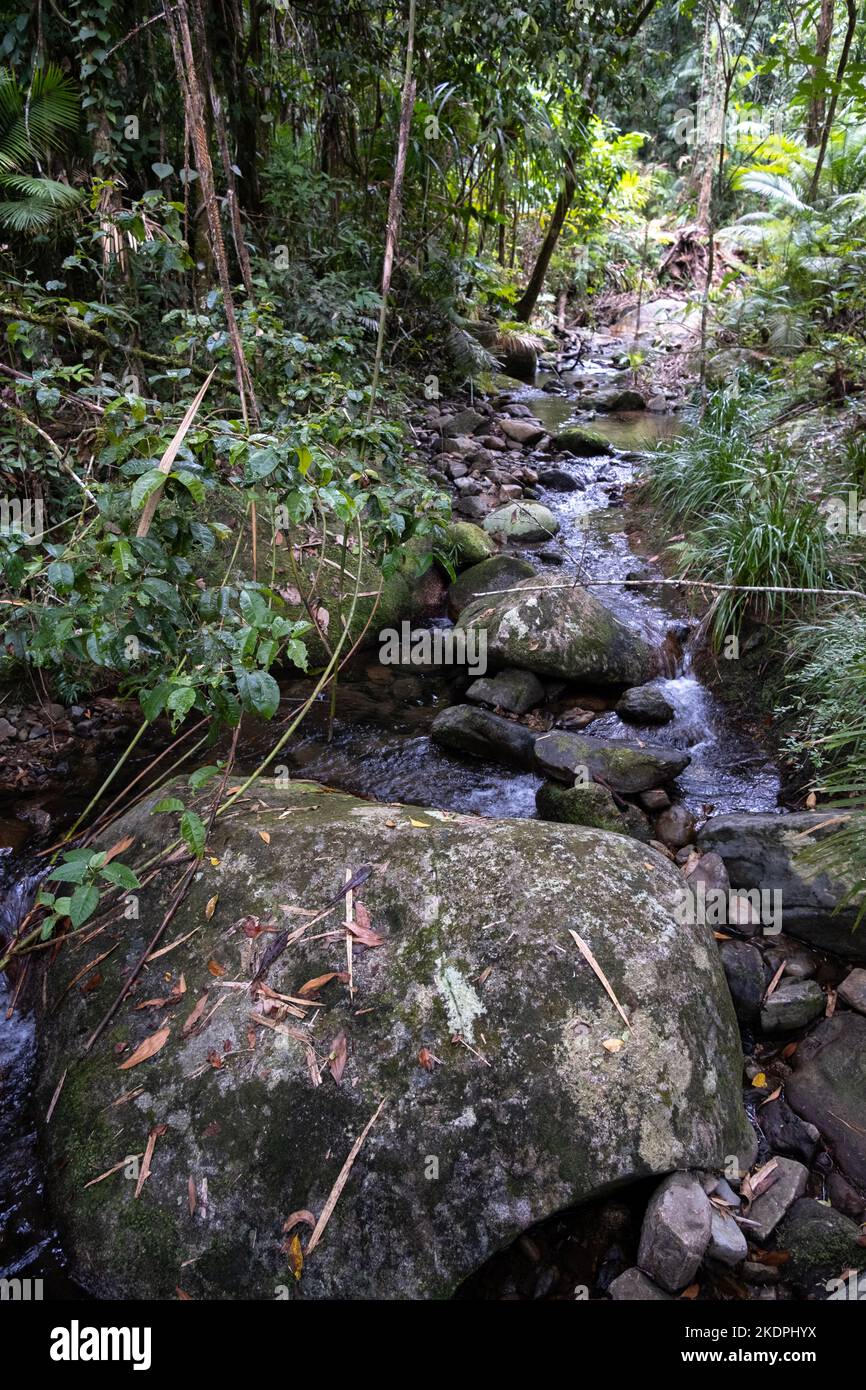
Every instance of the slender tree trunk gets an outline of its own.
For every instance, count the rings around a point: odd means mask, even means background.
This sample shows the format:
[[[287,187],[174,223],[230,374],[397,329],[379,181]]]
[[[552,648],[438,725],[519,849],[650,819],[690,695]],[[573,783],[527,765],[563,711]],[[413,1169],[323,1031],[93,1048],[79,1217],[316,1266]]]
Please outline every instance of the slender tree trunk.
[[[812,67],[813,80],[819,78],[825,69],[833,31],[834,9],[834,0],[822,0],[816,28],[815,45],[815,62]],[[823,93],[817,93],[809,103],[805,133],[806,144],[812,147],[817,146],[820,140],[826,113],[826,101]]]
[[[557,199],[550,222],[524,293],[515,307],[514,316],[519,321],[528,322],[535,308],[550,262],[575,193],[576,183],[573,156],[568,155],[564,184]]]
[[[223,305],[234,362],[243,418],[246,424],[258,422],[258,408],[252,381],[248,370],[238,327],[215,187],[205,116],[205,105],[194,54],[187,0],[176,0],[175,6],[166,10],[166,22],[174,56],[179,85],[182,92],[194,150],[201,194],[206,216],[212,252],[223,297]]]
[[[397,149],[393,179],[389,201],[380,295],[381,299],[377,342],[367,422],[372,421],[383,354],[387,314],[387,303],[398,241],[402,207],[402,198],[412,113],[414,107],[416,86],[413,69],[416,0],[410,0],[408,29]]]
[[[822,132],[817,159],[810,187],[810,201],[814,201],[818,191],[819,181],[836,112],[841,84],[845,73],[856,27],[858,14],[856,0],[846,0],[847,16],[847,26],[835,78],[834,86]]]

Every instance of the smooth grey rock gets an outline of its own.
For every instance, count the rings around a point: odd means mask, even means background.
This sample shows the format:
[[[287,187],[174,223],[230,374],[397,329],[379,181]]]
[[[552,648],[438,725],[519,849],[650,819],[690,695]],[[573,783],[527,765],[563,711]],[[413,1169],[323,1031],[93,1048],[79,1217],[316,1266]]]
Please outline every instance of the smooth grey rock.
[[[551,467],[541,471],[538,476],[539,483],[550,490],[566,492],[583,490],[584,484],[573,474],[562,468]]]
[[[442,748],[528,769],[532,766],[536,734],[523,725],[494,714],[487,710],[468,705],[455,705],[442,710],[435,718],[430,727],[431,738]]]
[[[545,775],[561,781],[574,783],[577,768],[588,770],[589,776],[604,782],[616,792],[631,794],[670,782],[689,764],[689,754],[659,745],[642,745],[633,741],[611,740],[580,733],[555,730],[539,737],[536,744],[536,765]]]
[[[638,1265],[651,1278],[671,1293],[679,1291],[691,1281],[706,1251],[710,1239],[712,1208],[699,1180],[693,1173],[677,1172],[668,1177],[652,1195],[644,1218],[638,1253]]]
[[[171,925],[175,949],[158,970],[186,980],[185,1003],[160,1011],[134,1009],[154,988],[144,978],[90,1054],[80,1048],[160,924],[176,889],[176,866],[170,866],[139,895],[139,919],[106,923],[101,940],[103,984],[91,994],[69,989],[62,1009],[41,1019],[36,1114],[43,1116],[67,1068],[50,1125],[42,1125],[49,1195],[75,1279],[95,1295],[171,1299],[179,1278],[192,1298],[274,1298],[276,1285],[293,1284],[284,1248],[286,1216],[303,1208],[320,1215],[346,1158],[373,1119],[322,1240],[300,1275],[302,1298],[444,1298],[487,1258],[535,1223],[611,1189],[678,1167],[717,1168],[746,1140],[736,1025],[709,930],[676,923],[678,873],[654,859],[649,892],[646,848],[617,835],[530,820],[493,820],[417,807],[378,804],[297,779],[284,786],[263,777],[257,784],[255,813],[215,822],[204,858]],[[265,1010],[254,992],[218,988],[208,962],[217,959],[227,978],[251,982],[274,935],[253,940],[230,925],[251,914],[294,931],[307,920],[285,909],[319,910],[363,864],[374,870],[355,892],[383,940],[380,947],[355,946],[354,993],[334,978],[321,991],[324,1004],[281,1034],[250,1020]],[[272,990],[296,995],[302,983],[344,964],[345,948],[315,930],[293,942],[266,972]],[[159,797],[189,794],[181,778],[130,811],[95,848],[132,834],[142,860],[160,854],[175,828],[151,810]],[[154,1126],[165,1123],[142,1193],[121,1177],[85,1188],[125,1153],[138,1153]],[[603,988],[572,945],[569,927],[583,935],[632,1020],[628,1040],[616,1055],[601,1046],[622,1024]],[[340,1084],[327,1072],[313,1085],[304,1033],[322,1063],[342,1031],[349,1053]],[[172,1029],[165,1046],[127,1077],[115,1048],[124,1041],[126,1058],[164,1022]],[[52,962],[52,985],[61,992],[82,966],[73,951]],[[199,1031],[183,1036],[182,1025],[206,990],[209,999]],[[191,1218],[186,1194],[190,1175],[200,1191],[197,1212]],[[423,1046],[442,1061],[429,1071],[417,1059]],[[133,1102],[113,1104],[131,1086],[145,1088]],[[430,1179],[428,1155],[438,1157],[439,1179]],[[209,922],[204,907],[217,893],[219,906]],[[254,1027],[257,1047],[247,1052],[247,1030]]]
[[[866,969],[859,968],[850,972],[838,987],[838,997],[851,1008],[862,1014],[866,1014]]]
[[[615,707],[616,712],[622,720],[644,724],[665,724],[673,718],[674,708],[656,685],[649,684],[630,688],[625,692]]]
[[[738,1018],[745,1024],[753,1024],[759,1016],[765,990],[764,962],[760,951],[749,943],[731,939],[720,943],[719,952]]]
[[[751,1240],[763,1242],[767,1239],[794,1201],[804,1194],[808,1173],[807,1169],[795,1160],[780,1156],[777,1158],[776,1181],[753,1202],[747,1213],[750,1224],[747,1228]]]
[[[486,417],[471,407],[467,407],[456,414],[445,422],[443,426],[443,432],[445,436],[452,439],[459,436],[468,436],[473,434],[481,427],[487,424]]]
[[[839,829],[837,812],[805,812],[793,814],[741,813],[712,817],[698,833],[699,848],[721,854],[734,887],[781,891],[784,931],[851,960],[866,956],[866,925],[854,930],[857,909],[855,905],[840,906],[846,893],[855,885],[852,876],[837,878],[824,871],[818,872],[803,861],[802,854]]]
[[[492,677],[480,677],[467,689],[466,698],[471,701],[488,704],[518,715],[526,713],[535,706],[543,702],[545,695],[544,686],[534,673],[507,668]]]
[[[525,420],[506,419],[499,420],[499,426],[503,434],[508,438],[522,445],[531,446],[539,442],[543,437],[545,432],[543,427],[536,422]]]
[[[731,1267],[740,1264],[748,1255],[748,1246],[746,1238],[736,1220],[732,1216],[721,1213],[717,1208],[712,1208],[710,1241],[707,1250],[707,1256]]]
[[[608,1291],[614,1301],[672,1301],[672,1297],[653,1282],[637,1267],[632,1267],[611,1282]]]
[[[795,1030],[806,1026],[825,1011],[826,999],[820,985],[815,980],[794,980],[788,983],[783,981],[764,1003],[760,1015],[761,1026],[765,1033],[776,1034]]]
[[[782,1096],[761,1106],[757,1116],[757,1121],[772,1152],[797,1159],[807,1165],[811,1165],[821,1136],[817,1128],[804,1120],[791,1108]]]
[[[693,841],[696,823],[693,814],[681,803],[677,803],[662,811],[657,817],[655,823],[655,835],[671,849],[678,849]]]
[[[490,534],[503,533],[509,540],[528,542],[548,540],[560,530],[560,523],[549,509],[538,502],[529,501],[509,503],[492,512],[485,518],[484,527]]]
[[[803,1118],[816,1126],[825,1140],[842,1172],[855,1187],[866,1192],[866,1018],[856,1013],[836,1013],[832,1018],[823,1020],[799,1046],[793,1060],[795,1071],[786,1084],[786,1098],[790,1106]]]
[[[639,800],[642,807],[649,812],[655,812],[666,810],[671,804],[670,798],[667,792],[661,788],[656,788],[640,793]]]

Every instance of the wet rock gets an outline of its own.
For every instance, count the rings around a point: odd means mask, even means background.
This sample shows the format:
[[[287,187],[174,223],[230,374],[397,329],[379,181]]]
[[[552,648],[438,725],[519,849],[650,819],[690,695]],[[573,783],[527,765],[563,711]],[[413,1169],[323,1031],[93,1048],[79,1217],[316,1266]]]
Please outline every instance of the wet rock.
[[[859,968],[850,972],[838,987],[838,997],[851,1008],[862,1014],[866,1014],[866,969]]]
[[[653,1194],[644,1217],[638,1254],[638,1264],[653,1280],[671,1293],[679,1291],[691,1281],[703,1258],[710,1240],[712,1208],[698,1178],[692,1173],[678,1172],[668,1177]]]
[[[448,612],[455,619],[481,594],[485,595],[492,591],[512,589],[524,580],[535,577],[536,572],[531,564],[515,556],[496,555],[466,569],[448,589]]]
[[[853,878],[817,871],[802,860],[802,853],[838,831],[839,820],[835,812],[806,812],[783,815],[764,813],[739,813],[712,817],[698,833],[699,848],[717,852],[723,857],[733,886],[782,892],[784,931],[848,959],[862,957],[866,951],[866,926],[853,931],[858,909],[853,905],[842,905],[844,897],[854,886]]]
[[[499,361],[503,373],[529,385],[534,383],[537,367],[537,348],[529,342],[519,340],[515,337],[509,337],[498,342],[491,349]]]
[[[818,1128],[843,1174],[856,1188],[866,1191],[866,1018],[856,1013],[838,1013],[822,1022],[801,1042],[793,1059],[795,1069],[786,1086],[786,1098],[790,1106],[803,1118]]]
[[[616,712],[622,720],[646,724],[663,724],[668,722],[674,717],[674,709],[658,687],[653,685],[646,685],[631,688],[625,692],[615,707]]]
[[[477,496],[467,496],[459,498],[455,510],[468,519],[478,521],[483,520],[496,505],[496,499],[490,494],[484,494]]]
[[[731,1216],[712,1207],[710,1239],[706,1256],[730,1267],[740,1264],[748,1254],[747,1240],[736,1220]]]
[[[509,504],[494,511],[484,520],[484,528],[490,533],[502,533],[508,540],[529,542],[547,540],[558,532],[560,528],[559,522],[550,510],[537,502],[528,501],[517,504]]]
[[[573,783],[578,769],[586,769],[590,777],[604,782],[616,792],[631,794],[671,781],[689,764],[690,756],[680,750],[654,745],[643,745],[630,741],[605,739],[589,735],[556,730],[538,737],[535,753],[536,763],[540,771],[553,779]]]
[[[773,1035],[796,1030],[805,1027],[824,1012],[827,1000],[820,986],[815,980],[795,980],[788,983],[783,981],[765,1002],[760,1013],[761,1026],[765,1033]]]
[[[691,812],[680,802],[672,805],[657,816],[655,823],[655,835],[672,850],[682,848],[694,839],[695,829],[695,819]]]
[[[805,1291],[818,1282],[824,1283],[850,1270],[860,1270],[866,1267],[866,1249],[858,1243],[858,1227],[852,1220],[819,1201],[809,1198],[802,1198],[795,1202],[776,1232],[776,1243],[779,1248],[788,1252],[790,1256],[784,1267],[784,1278]]]
[[[539,473],[538,480],[544,487],[552,490],[565,492],[583,490],[584,485],[579,479],[565,469],[552,467],[543,470]]]
[[[754,1023],[760,1012],[765,990],[765,981],[763,957],[756,947],[746,942],[729,940],[719,943],[719,953],[738,1018],[747,1025]]]
[[[660,655],[588,592],[565,581],[555,573],[521,581],[500,598],[482,599],[459,614],[458,625],[465,628],[478,627],[487,631],[488,656],[497,663],[600,688],[634,682],[657,672]]]
[[[0,718],[0,741],[6,741],[15,738],[17,732],[15,727],[7,718]]]
[[[559,451],[578,457],[589,457],[612,456],[613,449],[603,436],[594,431],[577,427],[572,427],[560,431],[554,440],[555,448]]]
[[[640,793],[639,798],[641,806],[650,813],[666,810],[671,804],[670,798],[667,792],[661,788],[656,788]]]
[[[592,827],[632,836],[643,841],[649,840],[646,821],[635,807],[620,808],[607,788],[593,782],[579,783],[569,788],[557,782],[547,781],[536,792],[536,804],[539,817],[544,820]]]
[[[645,398],[637,391],[628,389],[624,390],[617,387],[610,387],[582,396],[580,400],[581,406],[605,412],[620,411],[637,411],[645,409],[646,403]]]
[[[806,1122],[794,1112],[782,1096],[760,1107],[758,1114],[758,1123],[772,1152],[794,1158],[811,1166],[821,1135],[815,1126]]]
[[[458,412],[443,424],[443,432],[446,437],[452,440],[456,437],[473,435],[482,426],[486,427],[487,421],[485,416],[473,408],[469,407]]]
[[[502,419],[499,423],[501,431],[506,438],[514,441],[524,446],[531,446],[539,442],[545,434],[543,427],[536,422],[525,420]]]
[[[451,522],[446,531],[445,544],[453,555],[456,569],[462,570],[478,564],[491,557],[494,552],[493,544],[488,534],[480,527],[466,521]]]
[[[707,891],[713,890],[727,892],[730,887],[730,883],[724,862],[721,857],[713,852],[707,852],[702,854],[699,861],[685,877],[685,881],[690,887],[695,888],[702,883]]]
[[[205,857],[172,923],[176,947],[164,967],[186,981],[188,1001],[167,1015],[131,1007],[153,991],[146,979],[90,1054],[80,1049],[162,920],[177,884],[170,868],[140,895],[138,920],[107,923],[101,940],[103,984],[91,993],[69,990],[62,1009],[42,1021],[36,1114],[43,1115],[66,1069],[50,1126],[43,1126],[49,1194],[76,1281],[100,1297],[172,1298],[179,1279],[192,1298],[274,1298],[278,1286],[293,1285],[284,1248],[286,1216],[304,1208],[319,1216],[350,1151],[372,1120],[321,1243],[305,1262],[299,1290],[303,1298],[446,1298],[461,1280],[535,1223],[625,1183],[682,1167],[715,1168],[746,1141],[748,1128],[739,1096],[740,1049],[734,1019],[708,929],[676,924],[677,872],[659,859],[647,894],[646,849],[620,836],[566,826],[450,815],[428,808],[380,805],[298,780],[282,787],[266,778],[257,783],[255,816],[215,822]],[[250,915],[298,930],[285,905],[318,910],[334,898],[348,867],[374,869],[357,893],[384,944],[354,949],[354,995],[336,978],[323,988],[324,1007],[278,1031],[251,1020],[280,1014],[247,990],[218,990],[209,963],[217,960],[227,979],[251,980],[274,935],[254,941],[230,925]],[[295,941],[267,970],[271,989],[296,996],[302,983],[345,964],[345,947],[313,931]],[[167,817],[153,816],[154,796],[114,825],[102,848],[130,834],[143,860],[157,855],[175,832]],[[628,1040],[616,1055],[600,1046],[621,1024],[596,976],[572,949],[569,926],[584,935],[632,1020]],[[85,1187],[162,1124],[149,1179],[135,1199],[135,1183],[118,1180]],[[342,1031],[349,1051],[342,1079],[312,1084],[305,1033],[321,1062]],[[114,1049],[124,1042],[127,1060],[165,1016],[172,1021],[168,1042],[128,1078]],[[61,992],[82,965],[64,952],[52,964],[52,985]],[[182,1023],[207,990],[201,1026],[183,1035]],[[514,929],[505,951],[503,933],[480,929],[505,917]],[[422,1046],[443,1062],[429,1071],[417,1061]],[[132,1085],[144,1090],[124,1107],[111,1104]],[[161,797],[188,793],[183,779],[160,790]],[[189,1176],[199,1193],[195,1216],[188,1211]],[[219,906],[209,922],[204,905],[217,893]],[[224,1052],[232,1038],[244,1055]]]
[[[804,1194],[808,1174],[806,1168],[794,1159],[777,1157],[776,1181],[753,1202],[748,1212],[750,1239],[764,1243],[793,1203]]]
[[[483,677],[475,681],[466,692],[466,698],[470,701],[492,705],[518,715],[526,713],[545,698],[544,688],[538,677],[531,673],[510,668],[506,668],[493,677]]]
[[[866,1194],[857,1191],[840,1173],[833,1171],[827,1177],[827,1194],[834,1208],[840,1211],[860,1225],[866,1220]]]
[[[771,942],[766,951],[766,960],[773,974],[784,963],[784,980],[802,980],[811,978],[816,974],[819,964],[818,957],[798,942],[780,936]]]
[[[430,731],[433,739],[438,745],[451,751],[470,754],[486,759],[528,769],[532,766],[532,757],[536,734],[521,724],[505,719],[486,710],[467,705],[455,705],[441,711],[432,722]]]
[[[614,1301],[672,1301],[672,1297],[649,1279],[640,1269],[634,1267],[627,1270],[611,1282],[608,1291]]]

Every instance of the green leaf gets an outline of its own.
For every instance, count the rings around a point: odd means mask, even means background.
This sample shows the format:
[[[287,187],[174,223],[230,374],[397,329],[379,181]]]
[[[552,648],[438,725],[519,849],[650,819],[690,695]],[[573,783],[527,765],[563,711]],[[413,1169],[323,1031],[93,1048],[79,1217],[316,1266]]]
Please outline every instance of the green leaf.
[[[123,863],[111,862],[100,871],[103,879],[116,886],[132,890],[139,888],[141,884],[135,872]]]
[[[47,876],[49,879],[72,883],[81,883],[88,873],[88,864],[84,859],[60,864],[54,867]]]
[[[133,510],[138,510],[142,508],[149,497],[159,488],[164,485],[167,476],[158,469],[152,469],[137,478],[132,488],[131,495],[131,505]]]
[[[237,679],[238,694],[244,708],[266,719],[271,719],[279,706],[280,692],[276,680],[268,673],[263,671],[239,672]]]
[[[47,568],[47,579],[56,587],[62,589],[70,589],[74,586],[75,578],[73,567],[68,563],[60,561],[54,561]]]
[[[220,769],[214,765],[209,765],[198,769],[191,774],[188,780],[192,790],[199,791],[204,788],[207,784]]]
[[[164,798],[157,803],[153,809],[153,814],[169,812],[184,812],[184,804],[176,798]]]
[[[76,888],[69,903],[68,915],[74,927],[78,927],[91,916],[99,904],[100,896],[98,888],[92,884],[83,884]]]
[[[204,852],[205,844],[205,830],[202,820],[195,811],[190,810],[185,812],[181,820],[181,833],[185,842],[196,858],[201,858]]]

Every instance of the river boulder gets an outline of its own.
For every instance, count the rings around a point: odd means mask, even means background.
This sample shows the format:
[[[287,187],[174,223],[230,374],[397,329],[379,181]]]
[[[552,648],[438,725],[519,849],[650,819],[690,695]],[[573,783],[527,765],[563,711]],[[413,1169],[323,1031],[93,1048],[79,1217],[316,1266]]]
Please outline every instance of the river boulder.
[[[616,740],[565,731],[555,730],[537,737],[535,744],[535,760],[538,770],[548,777],[573,785],[576,778],[586,781],[596,778],[616,793],[634,794],[668,784],[690,763],[690,756],[683,751],[666,746],[645,744],[636,740]]]
[[[736,813],[710,818],[696,836],[700,850],[718,853],[724,861],[733,887],[781,893],[782,929],[818,947],[857,961],[866,958],[866,924],[855,927],[859,907],[844,900],[854,887],[854,875],[836,867],[830,872],[813,859],[816,847],[840,830],[839,812],[817,811],[780,815],[769,813]],[[866,835],[866,817],[862,831]]]
[[[460,613],[457,626],[487,631],[487,657],[498,665],[510,666],[598,688],[640,684],[659,672],[662,656],[638,633],[627,627],[587,590],[554,574],[529,577],[504,590],[500,596],[479,598]]]
[[[97,939],[64,948],[48,969],[37,1093],[46,1153],[49,1194],[75,1278],[94,1296],[137,1299],[291,1299],[440,1298],[526,1227],[617,1184],[682,1168],[713,1169],[748,1148],[750,1133],[740,1099],[741,1050],[731,1003],[710,930],[676,923],[680,876],[662,856],[619,835],[532,821],[493,821],[416,807],[377,804],[310,783],[262,781],[209,834],[206,852],[151,962],[91,1052],[82,1047],[165,917],[184,866],[175,858],[137,898],[137,915],[106,922]],[[131,835],[126,861],[144,863],[177,833],[151,798],[114,826],[105,846]],[[568,932],[577,931],[604,971],[628,1020],[628,1029]],[[337,898],[349,873],[357,877],[349,915],[355,941],[351,980],[347,977],[346,902]],[[159,794],[190,796],[184,780]]]

